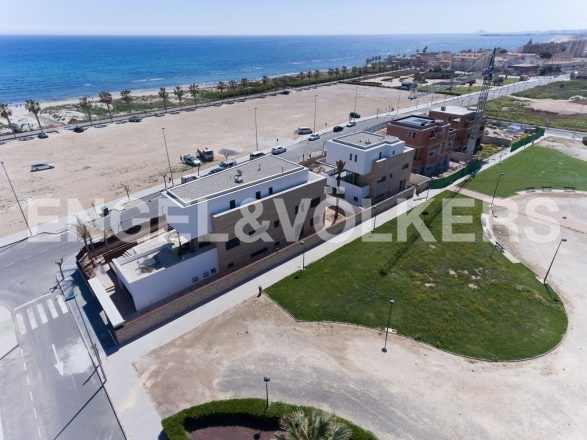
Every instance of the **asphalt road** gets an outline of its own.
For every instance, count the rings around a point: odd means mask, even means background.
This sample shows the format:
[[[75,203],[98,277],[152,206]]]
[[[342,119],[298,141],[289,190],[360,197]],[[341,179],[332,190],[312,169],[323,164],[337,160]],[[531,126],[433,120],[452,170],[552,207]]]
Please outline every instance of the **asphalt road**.
[[[0,406],[5,439],[118,439],[123,437],[100,380],[79,333],[75,319],[82,329],[81,318],[74,302],[65,303],[59,290],[54,289],[58,269],[54,260],[75,254],[81,245],[76,241],[67,241],[67,234],[53,236],[53,242],[23,242],[4,249],[0,252],[0,265],[3,281],[0,293],[0,303],[10,309],[13,314],[19,348],[0,361]],[[81,310],[97,307],[78,295]],[[92,314],[98,316],[95,309]]]

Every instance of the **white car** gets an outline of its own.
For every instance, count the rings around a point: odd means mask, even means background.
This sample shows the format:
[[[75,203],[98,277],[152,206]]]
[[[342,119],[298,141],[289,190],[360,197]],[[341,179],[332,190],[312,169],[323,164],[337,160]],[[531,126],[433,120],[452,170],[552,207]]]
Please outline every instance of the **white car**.
[[[274,155],[276,155],[281,154],[286,152],[287,150],[285,147],[281,146],[276,146],[271,149],[271,153]]]
[[[356,124],[356,122],[354,121],[350,121],[345,125],[348,127],[354,127]]]
[[[55,165],[53,163],[49,163],[45,162],[46,163],[35,163],[31,165],[31,172],[32,172],[51,169],[55,168]]]
[[[316,133],[313,134],[309,136],[309,141],[314,141],[320,139],[320,135]]]

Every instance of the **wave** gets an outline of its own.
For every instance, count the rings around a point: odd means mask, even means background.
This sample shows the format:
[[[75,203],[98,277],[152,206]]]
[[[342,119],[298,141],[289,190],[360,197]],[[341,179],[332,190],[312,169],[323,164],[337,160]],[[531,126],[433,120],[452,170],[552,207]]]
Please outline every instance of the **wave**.
[[[131,82],[136,83],[142,83],[147,82],[160,81],[165,79],[163,78],[147,78],[149,79],[144,79],[134,80]]]

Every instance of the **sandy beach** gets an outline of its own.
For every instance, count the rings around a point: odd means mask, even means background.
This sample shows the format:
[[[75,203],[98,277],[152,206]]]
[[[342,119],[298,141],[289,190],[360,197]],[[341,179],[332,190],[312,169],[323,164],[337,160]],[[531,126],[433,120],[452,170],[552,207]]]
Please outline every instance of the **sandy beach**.
[[[289,145],[296,141],[295,129],[300,126],[313,126],[314,95],[317,103],[317,130],[321,131],[347,120],[349,111],[353,110],[356,86],[341,84],[300,91],[294,91],[288,95],[271,96],[199,109],[195,111],[143,119],[142,123],[109,124],[102,128],[90,128],[83,133],[61,130],[57,133],[51,133],[48,139],[34,139],[26,142],[10,141],[0,146],[0,157],[4,162],[19,197],[25,209],[38,199],[53,198],[57,206],[43,209],[43,214],[63,216],[67,214],[67,199],[76,199],[86,210],[95,201],[115,199],[124,195],[123,185],[129,185],[131,193],[163,183],[162,174],[168,169],[161,128],[165,128],[170,157],[176,172],[186,174],[192,169],[180,164],[179,155],[187,153],[196,153],[196,148],[209,147],[215,150],[226,147],[236,150],[243,155],[255,149],[254,107],[257,107],[259,149],[274,147],[278,138],[281,145]],[[378,108],[382,114],[400,102],[400,108],[415,105],[408,100],[409,92],[393,89],[362,86],[358,88],[357,110],[363,117],[376,114]],[[0,190],[0,225],[4,235],[26,228],[16,203],[3,175]],[[56,169],[31,173],[30,165],[34,162],[53,162]],[[439,97],[431,95],[420,100],[420,104]]]

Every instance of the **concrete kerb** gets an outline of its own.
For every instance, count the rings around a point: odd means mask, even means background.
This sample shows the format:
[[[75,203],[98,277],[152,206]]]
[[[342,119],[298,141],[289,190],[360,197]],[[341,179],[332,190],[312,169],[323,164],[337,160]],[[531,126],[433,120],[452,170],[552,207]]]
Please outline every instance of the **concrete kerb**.
[[[15,330],[11,312],[6,308],[0,305],[0,360],[13,351],[18,346],[18,342]]]

